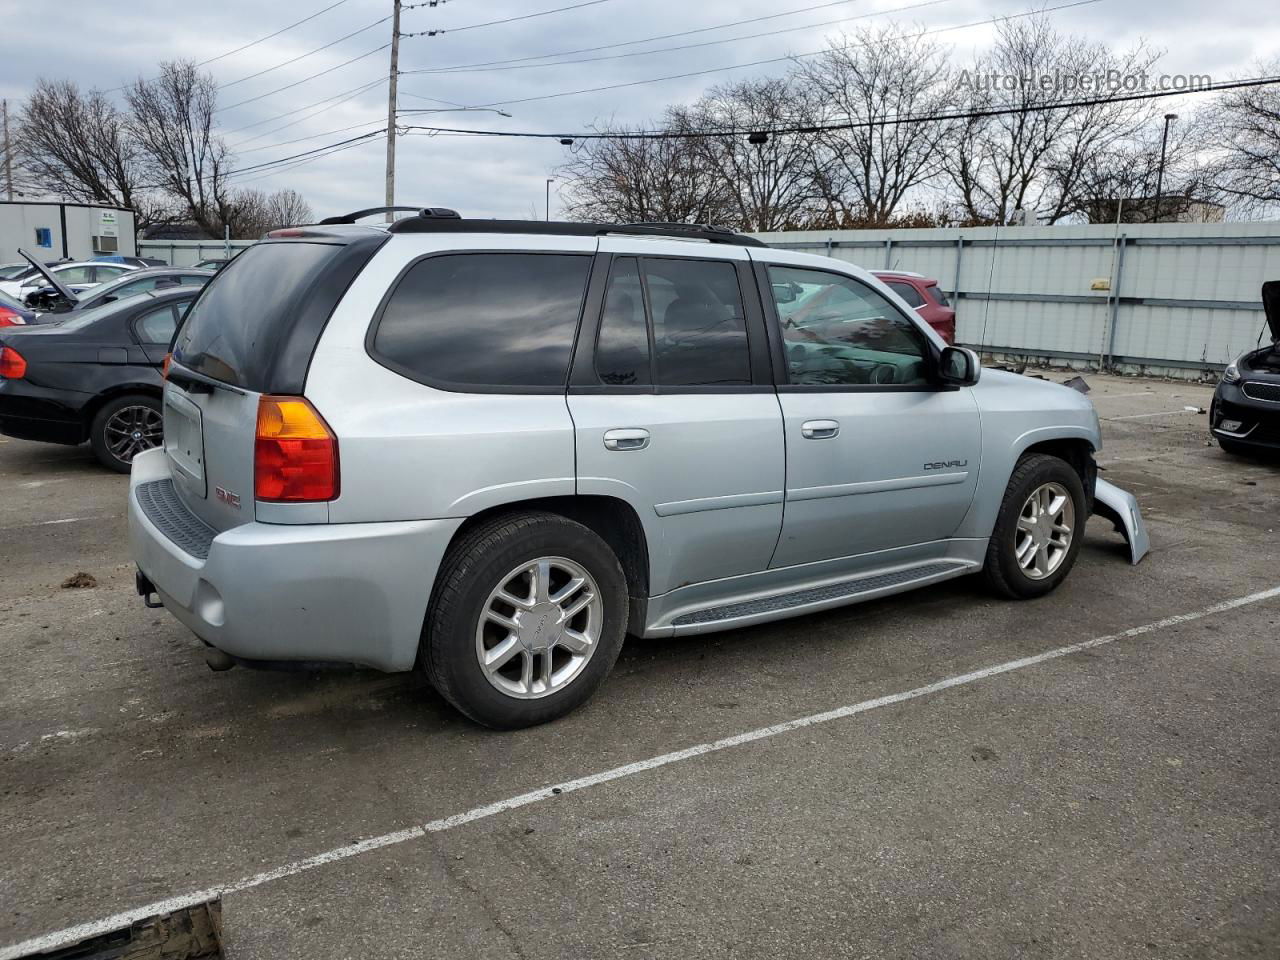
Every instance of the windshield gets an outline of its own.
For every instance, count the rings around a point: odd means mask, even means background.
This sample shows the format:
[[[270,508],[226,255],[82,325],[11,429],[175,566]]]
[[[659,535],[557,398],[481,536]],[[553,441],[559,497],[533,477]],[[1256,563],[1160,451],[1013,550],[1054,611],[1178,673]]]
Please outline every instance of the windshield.
[[[133,298],[115,301],[95,307],[65,314],[67,319],[60,320],[48,325],[67,330],[81,329],[125,310],[134,309],[137,305],[137,300]],[[154,294],[143,294],[148,297]]]

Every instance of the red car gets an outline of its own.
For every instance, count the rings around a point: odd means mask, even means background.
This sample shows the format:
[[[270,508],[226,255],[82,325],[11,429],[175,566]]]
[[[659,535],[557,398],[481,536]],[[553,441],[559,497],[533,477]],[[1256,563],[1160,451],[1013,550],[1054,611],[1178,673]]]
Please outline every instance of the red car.
[[[917,311],[924,320],[949,344],[955,344],[955,311],[950,305],[945,295],[939,288],[936,280],[927,278],[917,273],[898,271],[872,271],[874,275]]]

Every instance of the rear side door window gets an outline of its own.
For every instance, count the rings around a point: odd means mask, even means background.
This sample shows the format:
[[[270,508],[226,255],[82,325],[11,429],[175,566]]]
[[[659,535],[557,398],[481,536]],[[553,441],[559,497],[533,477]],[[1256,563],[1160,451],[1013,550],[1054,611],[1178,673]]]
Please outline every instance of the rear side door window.
[[[134,328],[139,341],[145,345],[166,345],[172,340],[177,324],[177,315],[172,305],[166,305],[140,314],[134,321]]]
[[[494,252],[447,254],[427,257],[410,266],[400,278],[384,306],[369,339],[370,354],[383,365],[420,382],[452,390],[550,391],[564,388],[593,258],[588,254]]]
[[[898,281],[886,281],[886,285],[912,307],[917,307],[925,305],[925,301],[915,286],[909,283]]]
[[[735,265],[729,261],[620,257],[613,262],[606,291],[595,355],[596,375],[602,385],[688,387],[744,386],[752,383],[751,363],[743,300]]]
[[[601,384],[616,386],[652,385],[653,381],[649,332],[646,316],[644,292],[637,258],[625,257],[614,260],[607,285],[594,359],[596,374]]]

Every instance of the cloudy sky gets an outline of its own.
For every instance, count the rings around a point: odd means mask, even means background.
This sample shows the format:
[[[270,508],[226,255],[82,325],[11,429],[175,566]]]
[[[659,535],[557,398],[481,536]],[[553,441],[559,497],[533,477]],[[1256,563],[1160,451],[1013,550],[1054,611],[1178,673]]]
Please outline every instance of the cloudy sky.
[[[785,63],[747,64],[820,50],[829,34],[891,19],[919,25],[965,60],[991,38],[989,19],[1033,10],[1029,0],[699,0],[596,0],[573,9],[496,25],[485,23],[573,5],[583,0],[444,0],[404,11],[401,32],[444,31],[401,40],[400,109],[452,109],[402,118],[400,122],[477,129],[572,132],[606,120],[641,125],[660,115],[665,104],[692,100],[715,82],[784,72]],[[34,16],[28,2],[0,0],[5,54],[0,60],[0,93],[14,106],[37,76],[66,77],[108,90],[139,76],[152,76],[159,61],[180,57],[202,61],[221,85],[219,121],[240,170],[336,143],[385,124],[391,0],[222,0],[200,3],[142,0],[114,4],[61,0]],[[1049,14],[1060,29],[1125,48],[1142,38],[1167,52],[1159,68],[1166,73],[1210,73],[1216,81],[1248,73],[1256,60],[1280,50],[1280,28],[1267,5],[1248,0],[1221,0],[1210,8],[1190,0],[1100,0]],[[567,156],[559,142],[418,134],[398,140],[398,203],[451,206],[469,216],[542,216],[545,182]],[[293,186],[307,197],[319,217],[382,202],[385,141],[372,139],[277,171],[244,171],[236,182],[267,190]],[[459,105],[489,105],[512,115],[457,111]],[[1039,0],[1049,9],[1070,0]],[[552,216],[559,201],[553,184]]]

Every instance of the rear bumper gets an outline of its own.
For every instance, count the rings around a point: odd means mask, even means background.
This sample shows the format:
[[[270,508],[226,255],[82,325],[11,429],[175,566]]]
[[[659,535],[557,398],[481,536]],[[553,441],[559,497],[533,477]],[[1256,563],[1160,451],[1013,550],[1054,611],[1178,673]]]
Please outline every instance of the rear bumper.
[[[80,407],[72,404],[89,396],[35,387],[25,381],[0,381],[0,433],[20,439],[67,444],[80,444],[87,438],[87,432],[80,414]]]
[[[151,581],[166,609],[206,642],[236,657],[250,660],[350,662],[389,671],[407,670],[413,667],[433,579],[460,519],[348,524],[271,524],[250,522],[212,536],[204,560],[179,546],[143,510],[136,492],[140,485],[171,479],[168,460],[162,449],[140,454],[133,463],[129,499],[129,530],[132,555],[139,569]]]

